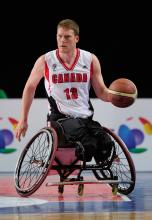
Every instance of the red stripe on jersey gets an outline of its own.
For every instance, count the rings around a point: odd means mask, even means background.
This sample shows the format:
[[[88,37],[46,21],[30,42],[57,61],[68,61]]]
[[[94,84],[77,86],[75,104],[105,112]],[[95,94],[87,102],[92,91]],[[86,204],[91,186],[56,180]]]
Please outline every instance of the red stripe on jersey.
[[[45,61],[45,77],[49,83],[49,69],[47,63]]]
[[[93,72],[93,62],[91,62],[90,69],[90,80],[92,78]]]

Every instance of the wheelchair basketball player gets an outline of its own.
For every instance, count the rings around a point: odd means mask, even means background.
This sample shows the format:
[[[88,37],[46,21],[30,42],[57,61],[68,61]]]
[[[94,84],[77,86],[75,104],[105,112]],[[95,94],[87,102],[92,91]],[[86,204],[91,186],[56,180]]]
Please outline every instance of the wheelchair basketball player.
[[[87,51],[77,48],[77,44],[79,41],[79,27],[77,23],[70,19],[66,19],[59,22],[57,26],[57,49],[48,52],[39,57],[36,61],[24,88],[22,99],[20,119],[16,131],[16,137],[20,142],[21,136],[25,136],[28,126],[28,116],[31,105],[34,98],[35,92],[40,81],[44,76],[45,87],[50,107],[47,118],[48,122],[57,121],[63,128],[65,137],[67,141],[75,141],[81,143],[76,149],[76,154],[79,159],[83,160],[85,155],[85,161],[91,161],[93,156],[96,161],[105,161],[108,157],[114,144],[109,135],[103,130],[101,125],[96,121],[93,120],[94,109],[90,102],[89,91],[91,86],[92,86],[97,97],[105,102],[109,102],[109,91],[104,83],[101,71],[101,66],[97,57],[93,54]]]

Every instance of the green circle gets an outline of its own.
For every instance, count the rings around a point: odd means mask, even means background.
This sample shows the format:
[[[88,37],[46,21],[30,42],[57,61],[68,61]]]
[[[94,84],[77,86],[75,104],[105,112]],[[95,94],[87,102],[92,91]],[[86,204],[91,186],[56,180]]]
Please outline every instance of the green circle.
[[[8,98],[6,92],[4,90],[0,89],[0,99],[4,99]]]

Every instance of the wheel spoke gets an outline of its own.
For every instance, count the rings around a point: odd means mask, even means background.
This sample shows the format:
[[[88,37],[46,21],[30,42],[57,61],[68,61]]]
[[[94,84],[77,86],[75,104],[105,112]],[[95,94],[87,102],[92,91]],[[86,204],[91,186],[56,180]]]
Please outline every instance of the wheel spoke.
[[[17,192],[23,196],[26,194],[30,195],[31,194],[36,191],[42,183],[46,177],[49,168],[48,165],[52,154],[53,148],[53,136],[51,130],[46,129],[42,129],[31,139],[23,151],[18,162],[15,174],[15,180],[16,188]]]

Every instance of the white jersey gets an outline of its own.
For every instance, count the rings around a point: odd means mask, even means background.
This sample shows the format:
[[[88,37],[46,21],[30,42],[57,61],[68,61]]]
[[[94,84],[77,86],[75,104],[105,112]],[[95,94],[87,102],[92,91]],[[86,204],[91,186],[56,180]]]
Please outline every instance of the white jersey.
[[[45,86],[48,96],[48,97],[52,97],[55,101],[58,111],[61,113],[71,117],[75,117],[86,118],[93,115],[93,109],[90,102],[89,95],[90,85],[90,81],[92,73],[92,57],[91,53],[77,48],[77,54],[73,63],[70,68],[65,65],[60,57],[58,49],[49,52],[45,54],[46,67],[45,70]]]

